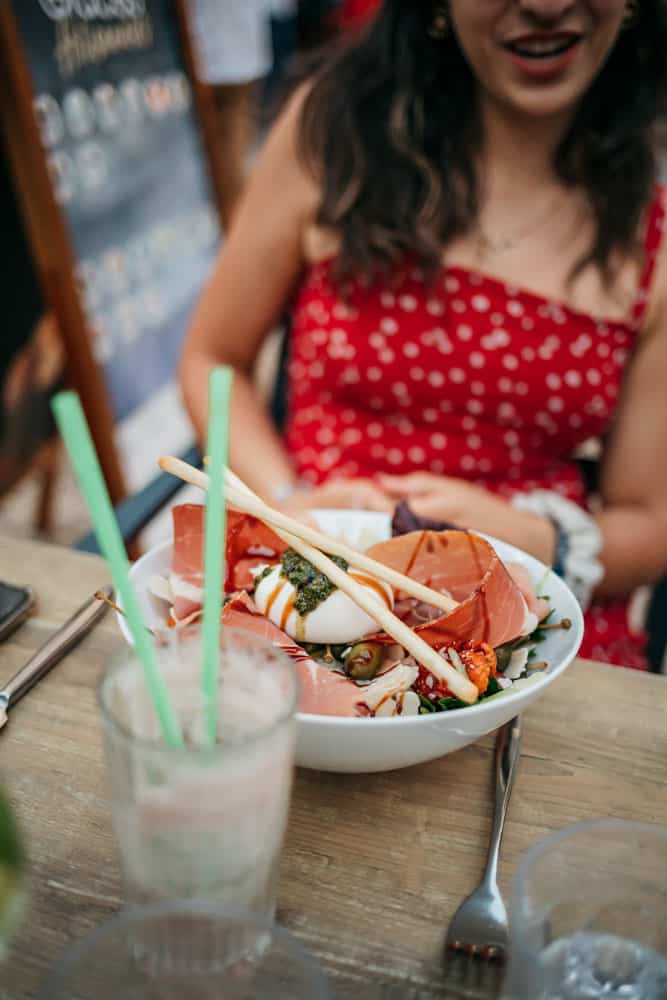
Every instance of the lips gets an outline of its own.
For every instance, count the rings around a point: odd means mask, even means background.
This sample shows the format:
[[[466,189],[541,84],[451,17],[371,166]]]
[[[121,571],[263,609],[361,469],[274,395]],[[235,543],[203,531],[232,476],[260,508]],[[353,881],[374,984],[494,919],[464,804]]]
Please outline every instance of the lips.
[[[546,84],[558,79],[565,73],[576,58],[583,37],[575,31],[540,33],[527,34],[513,38],[502,45],[522,80],[532,80],[540,84]]]
[[[580,39],[578,34],[571,32],[560,32],[562,33],[524,35],[506,42],[504,47],[517,56],[523,59],[536,60],[554,59],[566,53],[577,44]]]

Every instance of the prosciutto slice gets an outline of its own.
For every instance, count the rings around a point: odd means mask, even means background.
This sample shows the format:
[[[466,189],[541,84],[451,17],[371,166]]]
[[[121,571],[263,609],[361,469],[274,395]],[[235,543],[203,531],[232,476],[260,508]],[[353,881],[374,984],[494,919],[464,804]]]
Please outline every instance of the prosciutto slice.
[[[173,530],[173,549],[171,571],[169,582],[173,593],[173,614],[177,622],[186,618],[201,608],[201,596],[196,596],[203,591],[203,542],[204,506],[195,504],[176,505],[172,510]]]
[[[520,590],[526,602],[529,611],[537,618],[538,622],[543,620],[550,612],[551,608],[547,600],[536,596],[529,573],[525,566],[519,563],[511,562],[506,562],[505,565],[507,570]]]
[[[454,611],[417,626],[415,630],[428,644],[437,649],[451,642],[485,642],[494,647],[521,636],[526,618],[526,603],[519,588],[491,545],[480,536],[468,531],[447,530],[443,531],[415,531],[375,545],[367,552],[370,557],[434,589],[450,594],[460,604]]]
[[[279,647],[295,661],[300,686],[299,710],[304,713],[351,717],[371,714],[364,702],[364,689],[360,689],[354,682],[317,664],[310,656],[276,625],[260,613],[247,593],[241,591],[233,596],[223,609],[222,617],[223,625],[240,628],[255,634]]]
[[[200,609],[202,598],[200,592],[203,587],[203,554],[205,507],[197,504],[176,505],[172,510],[174,535],[171,578],[170,582],[174,596],[174,617],[178,622]],[[227,592],[252,587],[253,580],[251,570],[258,565],[277,562],[287,546],[271,529],[255,518],[231,509],[227,513],[226,552],[226,577],[225,588]]]
[[[273,530],[255,517],[232,510],[228,510],[227,519],[226,560],[226,579],[225,588],[228,593],[239,589],[252,589],[254,582],[251,570],[257,566],[276,563],[288,547]]]

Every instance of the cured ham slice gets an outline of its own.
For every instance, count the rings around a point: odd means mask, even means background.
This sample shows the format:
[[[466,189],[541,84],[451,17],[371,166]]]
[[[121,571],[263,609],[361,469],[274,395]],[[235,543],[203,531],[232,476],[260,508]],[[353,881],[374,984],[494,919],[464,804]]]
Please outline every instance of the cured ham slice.
[[[254,582],[251,570],[259,565],[276,563],[289,546],[278,537],[273,530],[255,517],[229,509],[227,516],[226,561],[226,579],[225,588],[227,592],[243,589],[252,589]]]
[[[536,596],[530,575],[526,567],[519,563],[511,562],[506,562],[505,566],[508,571],[519,588],[526,602],[529,612],[536,616],[539,623],[547,616],[551,610],[549,603],[544,599]]]
[[[313,659],[307,657],[296,662],[301,692],[299,705],[301,711],[308,714],[317,714],[342,717],[369,716],[370,712],[364,700],[364,690],[343,676],[318,665]]]
[[[300,687],[299,710],[304,713],[351,717],[370,714],[363,700],[365,692],[352,681],[319,665],[280,628],[260,613],[246,592],[241,592],[234,595],[224,608],[222,615],[223,625],[241,628],[269,641],[280,648],[295,661]]]
[[[203,548],[204,506],[195,504],[176,505],[172,510],[173,530],[173,549],[171,571],[169,583],[173,596],[173,617],[178,621],[187,618],[201,607],[203,592]]]
[[[460,605],[452,611],[416,627],[415,631],[432,647],[438,649],[451,642],[485,642],[494,647],[521,636],[526,618],[526,604],[520,590],[491,545],[480,536],[467,531],[447,530],[441,532],[423,531],[412,532],[375,545],[368,551],[368,555],[382,563],[434,589],[450,594]]]
[[[181,621],[201,608],[203,596],[203,555],[205,506],[195,504],[175,505],[172,512],[174,533],[172,568],[169,582],[174,596],[173,607],[175,620]],[[253,580],[251,570],[258,565],[276,562],[287,547],[272,530],[254,517],[232,510],[227,512],[226,554],[226,579],[225,588],[228,592],[252,587]]]

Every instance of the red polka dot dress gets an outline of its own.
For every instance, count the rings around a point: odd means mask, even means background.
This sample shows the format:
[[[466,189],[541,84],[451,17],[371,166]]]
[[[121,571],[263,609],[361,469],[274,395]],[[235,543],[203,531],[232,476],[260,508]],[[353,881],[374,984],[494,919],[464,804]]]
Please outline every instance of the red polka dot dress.
[[[509,498],[517,491],[552,490],[583,506],[587,499],[579,465],[572,456],[577,446],[606,432],[614,415],[624,372],[641,327],[665,218],[666,192],[660,188],[650,212],[646,234],[646,263],[636,302],[627,321],[603,321],[491,277],[455,266],[447,268],[430,284],[418,268],[409,271],[382,287],[353,282],[344,300],[332,278],[333,260],[321,261],[309,270],[295,302],[289,366],[289,409],[286,442],[298,474],[316,485],[331,476],[371,476],[377,472],[404,473],[422,470],[464,478]],[[645,636],[631,632],[627,617],[627,601],[612,601],[589,608],[582,655],[643,670]]]
[[[381,5],[381,0],[344,0],[340,9],[336,12],[335,20],[342,28],[357,28],[363,25],[373,17]]]

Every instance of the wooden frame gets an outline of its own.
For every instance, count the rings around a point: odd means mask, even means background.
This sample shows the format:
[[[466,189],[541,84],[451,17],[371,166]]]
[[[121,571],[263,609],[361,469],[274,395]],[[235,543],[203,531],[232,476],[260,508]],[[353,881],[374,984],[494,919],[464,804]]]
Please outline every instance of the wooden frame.
[[[6,2],[0,5],[0,126],[6,137],[9,162],[13,172],[21,210],[47,307],[55,316],[65,348],[68,377],[80,396],[113,504],[120,502],[127,493],[121,461],[114,442],[114,416],[103,374],[95,359],[85,313],[76,282],[76,258],[64,215],[55,199],[38,125],[34,114],[31,78],[20,35],[10,4]],[[221,199],[218,185],[217,152],[211,93],[196,77],[194,57],[183,0],[175,0],[184,57],[193,88],[195,117],[202,135],[207,168],[218,213],[222,220]]]
[[[22,45],[13,14],[7,3],[0,10],[0,116],[29,240],[48,306],[55,316],[66,351],[68,373],[81,398],[112,501],[119,502],[127,492],[120,462],[113,440],[114,422],[110,402],[102,374],[94,358],[86,320],[75,282],[75,259],[65,220],[56,203],[37,124],[32,107],[32,89],[28,67],[22,56]]]
[[[193,88],[195,111],[198,120],[207,157],[213,191],[220,218],[223,219],[223,209],[224,199],[220,184],[220,148],[217,139],[216,117],[213,88],[202,81],[199,75],[193,42],[186,10],[187,0],[175,0],[186,65],[189,73]]]

